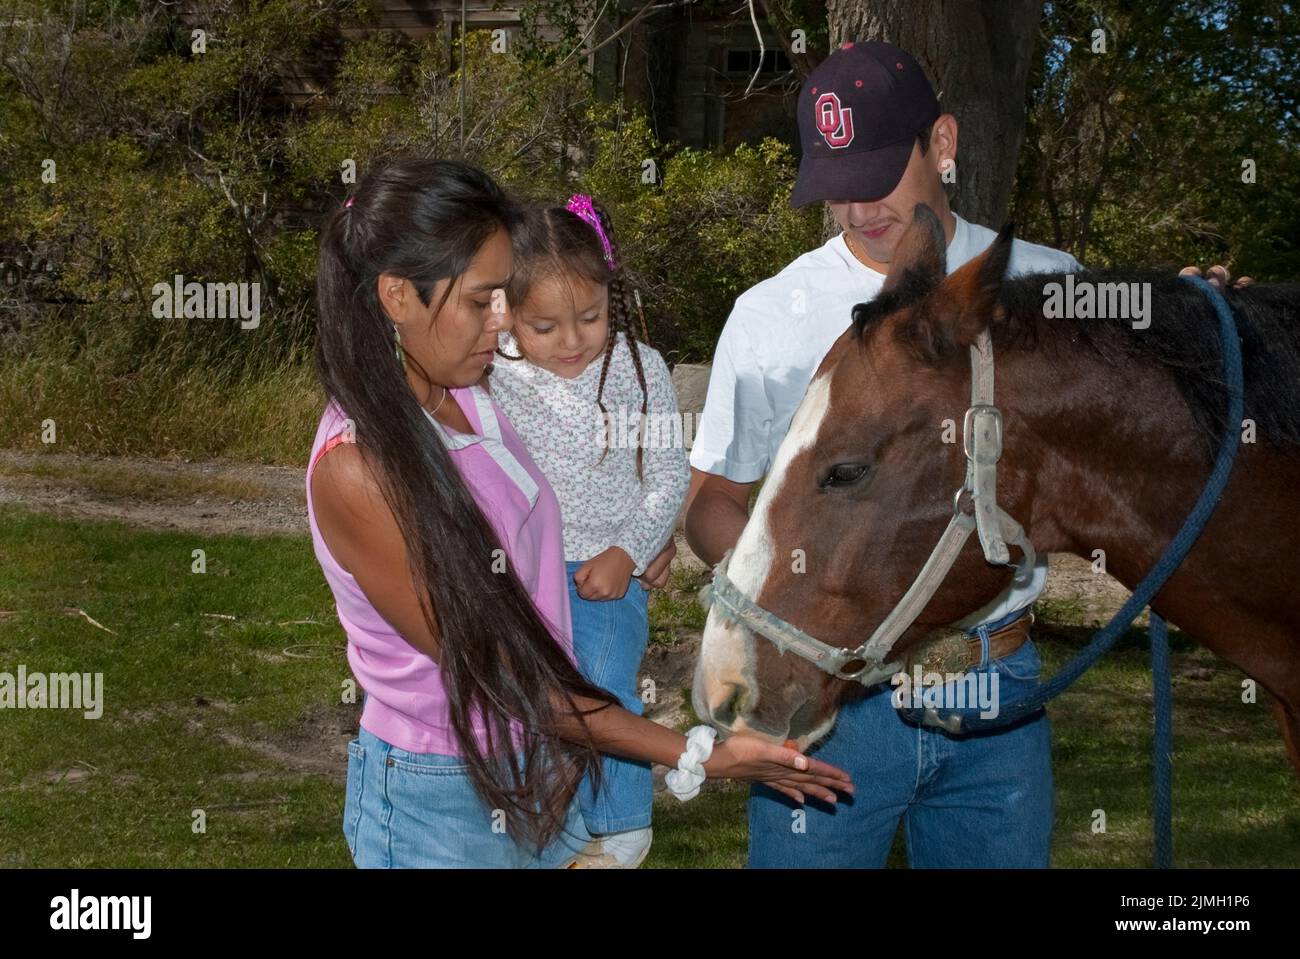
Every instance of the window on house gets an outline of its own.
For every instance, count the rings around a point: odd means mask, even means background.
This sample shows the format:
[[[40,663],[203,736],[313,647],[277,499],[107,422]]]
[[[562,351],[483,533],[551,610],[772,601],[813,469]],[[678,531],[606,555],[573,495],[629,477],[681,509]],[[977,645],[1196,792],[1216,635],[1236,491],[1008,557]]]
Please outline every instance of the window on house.
[[[791,65],[784,51],[778,48],[761,51],[757,49],[731,49],[726,52],[726,72],[752,75],[761,63],[760,73],[766,74],[787,72],[791,69]]]

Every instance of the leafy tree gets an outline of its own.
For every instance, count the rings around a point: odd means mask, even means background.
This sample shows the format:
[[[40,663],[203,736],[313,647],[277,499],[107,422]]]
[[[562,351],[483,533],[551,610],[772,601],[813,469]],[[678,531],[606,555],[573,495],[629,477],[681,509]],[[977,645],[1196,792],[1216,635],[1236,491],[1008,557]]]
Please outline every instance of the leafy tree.
[[[1203,0],[1142,6],[1111,0],[1047,2],[1029,91],[1026,145],[1021,154],[1014,205],[1015,218],[1034,238],[1070,250],[1089,266],[1205,264],[1228,261],[1258,278],[1294,279],[1300,272],[1300,163],[1296,65],[1300,60],[1300,14],[1292,4],[1253,0]],[[1243,183],[1244,161],[1253,161],[1256,181]]]

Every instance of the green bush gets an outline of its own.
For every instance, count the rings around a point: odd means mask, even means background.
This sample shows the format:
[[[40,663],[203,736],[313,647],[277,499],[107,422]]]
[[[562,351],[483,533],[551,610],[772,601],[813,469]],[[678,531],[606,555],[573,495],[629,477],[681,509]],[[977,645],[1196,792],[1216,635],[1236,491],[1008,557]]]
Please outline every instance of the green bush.
[[[820,243],[821,213],[793,210],[788,203],[798,165],[785,144],[769,138],[757,146],[742,145],[729,155],[659,143],[653,136],[645,117],[636,113],[612,130],[609,123],[598,124],[594,159],[579,184],[611,208],[617,235],[635,284],[643,293],[652,342],[677,360],[706,361],[711,358],[716,341],[737,295]]]
[[[351,188],[342,175],[349,160],[360,176],[377,161],[399,152],[466,157],[519,194],[561,204],[572,191],[592,192],[611,207],[633,280],[643,297],[653,343],[675,359],[707,360],[736,294],[817,243],[818,219],[787,208],[796,165],[787,148],[773,140],[723,156],[656,141],[644,116],[595,99],[582,64],[547,55],[527,32],[503,54],[485,32],[470,33],[463,52],[435,35],[420,41],[380,32],[343,40],[337,30],[366,12],[343,1],[265,0],[239,16],[219,2],[193,5],[194,21],[178,22],[170,8],[25,4],[33,23],[26,71],[1,73],[0,156],[9,175],[1,185],[0,232],[22,246],[51,241],[63,254],[49,298],[65,301],[57,310],[24,304],[18,333],[4,337],[0,400],[26,412],[0,425],[0,444],[32,447],[46,418],[59,424],[59,449],[180,456],[249,455],[296,463],[322,398],[311,393],[316,223]],[[236,320],[157,319],[152,289],[179,274],[188,282],[260,282],[261,324],[245,331]],[[340,51],[324,90],[308,109],[288,109],[276,97],[274,77],[320,61],[313,45],[333,39]],[[191,23],[205,23],[207,52],[191,50]],[[278,404],[261,384],[289,384],[295,395]],[[47,157],[55,163],[53,183],[41,178]],[[656,164],[654,177],[642,176],[646,159]]]

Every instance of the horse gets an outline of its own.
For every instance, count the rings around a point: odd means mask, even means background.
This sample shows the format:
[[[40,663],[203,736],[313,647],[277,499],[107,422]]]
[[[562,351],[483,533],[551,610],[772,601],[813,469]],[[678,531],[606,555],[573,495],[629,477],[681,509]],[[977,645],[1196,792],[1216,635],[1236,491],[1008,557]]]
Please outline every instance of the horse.
[[[1226,426],[1227,407],[1215,310],[1204,293],[1176,276],[1143,270],[1005,277],[1014,232],[1010,223],[983,254],[947,275],[943,229],[929,207],[918,205],[878,297],[852,308],[852,322],[823,358],[791,422],[741,536],[719,568],[751,606],[849,660],[899,603],[957,510],[970,456],[960,425],[972,398],[972,350],[992,349],[1001,417],[996,505],[1023,528],[1022,547],[1006,546],[1007,558],[1034,549],[1104,559],[1105,570],[1131,590],[1155,563],[1201,492]],[[1245,413],[1235,465],[1218,506],[1184,562],[1153,599],[1150,607],[1269,690],[1291,764],[1300,775],[1300,596],[1290,571],[1300,544],[1300,285],[1259,285],[1225,291],[1241,337]],[[691,695],[696,713],[724,734],[747,733],[806,749],[830,732],[839,708],[859,685],[850,674],[815,665],[811,656],[793,655],[764,628],[713,601],[706,622]],[[1011,561],[997,563],[968,540],[937,588],[892,646],[893,664],[994,601],[1016,574]],[[1132,310],[1061,309],[1061,290],[1114,290],[1118,282],[1149,293],[1147,316],[1135,323]]]

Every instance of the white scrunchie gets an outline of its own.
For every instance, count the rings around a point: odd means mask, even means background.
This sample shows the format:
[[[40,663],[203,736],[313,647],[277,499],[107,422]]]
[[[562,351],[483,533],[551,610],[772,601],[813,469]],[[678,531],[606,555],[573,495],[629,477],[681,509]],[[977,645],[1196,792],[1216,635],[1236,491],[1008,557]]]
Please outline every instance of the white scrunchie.
[[[705,778],[703,764],[711,757],[717,732],[712,727],[702,725],[691,728],[687,735],[687,749],[680,756],[677,768],[666,775],[665,782],[670,790],[680,801],[685,802],[696,797]]]

